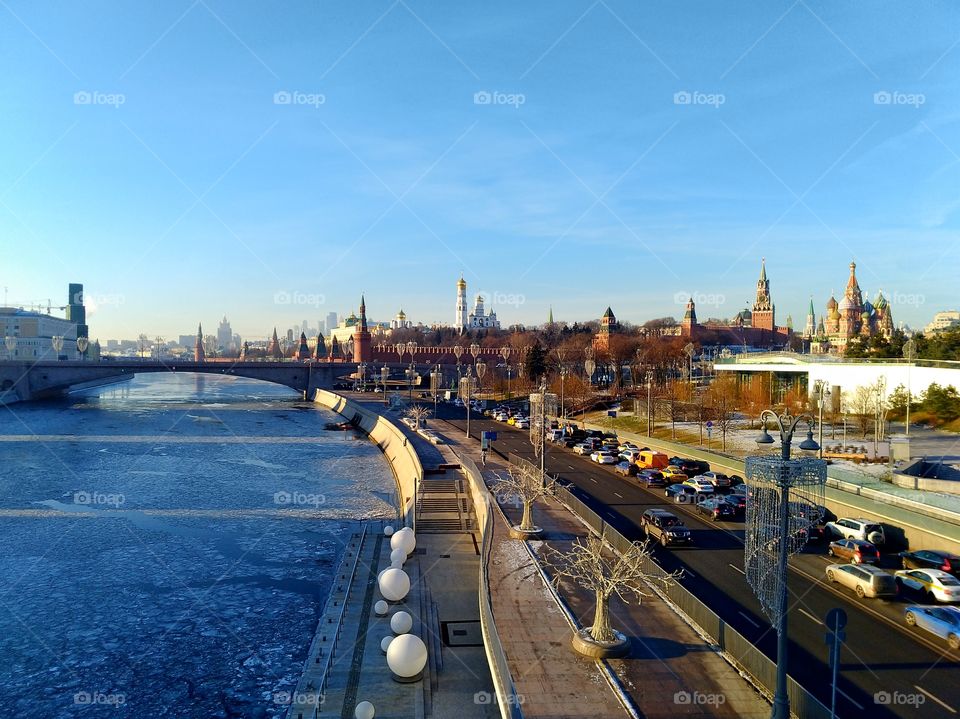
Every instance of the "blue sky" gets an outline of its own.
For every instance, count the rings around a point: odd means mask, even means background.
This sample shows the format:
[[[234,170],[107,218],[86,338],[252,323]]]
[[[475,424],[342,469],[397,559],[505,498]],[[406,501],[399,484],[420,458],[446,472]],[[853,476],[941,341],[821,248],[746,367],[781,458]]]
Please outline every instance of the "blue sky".
[[[780,323],[790,314],[801,327],[811,293],[819,313],[832,289],[841,293],[853,258],[864,290],[894,298],[894,319],[922,326],[936,310],[956,306],[960,203],[960,5],[950,2],[555,2],[229,2],[214,0],[83,4],[4,0],[0,4],[0,143],[1,280],[11,302],[62,300],[68,281],[82,281],[93,304],[91,335],[102,338],[185,334],[226,314],[245,338],[355,307],[362,290],[373,318],[386,320],[402,305],[413,321],[452,321],[456,278],[463,272],[471,295],[483,291],[504,322],[542,323],[551,303],[558,320],[596,319],[609,304],[620,318],[636,322],[683,312],[682,297],[694,292],[701,316],[730,316],[752,300],[761,257],[765,255]]]

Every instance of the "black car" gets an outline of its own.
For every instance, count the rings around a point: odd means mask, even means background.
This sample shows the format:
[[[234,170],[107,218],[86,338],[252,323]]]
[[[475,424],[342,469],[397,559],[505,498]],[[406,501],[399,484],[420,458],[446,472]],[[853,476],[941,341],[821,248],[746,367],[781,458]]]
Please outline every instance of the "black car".
[[[719,498],[724,502],[732,506],[736,514],[745,514],[746,500],[745,496],[737,494],[730,494]]]
[[[714,497],[703,500],[695,505],[698,513],[710,516],[715,521],[734,518],[736,514],[734,507],[719,497]]]
[[[710,466],[708,462],[700,460],[682,458],[678,456],[669,458],[669,464],[677,467],[685,474],[689,477],[697,476],[710,471]]]
[[[899,554],[904,569],[938,569],[956,575],[960,572],[960,557],[948,552],[937,550],[917,550],[913,551],[904,551]]]
[[[668,482],[666,478],[659,471],[651,469],[646,469],[638,472],[637,475],[637,480],[639,484],[648,488],[653,487],[666,487]]]

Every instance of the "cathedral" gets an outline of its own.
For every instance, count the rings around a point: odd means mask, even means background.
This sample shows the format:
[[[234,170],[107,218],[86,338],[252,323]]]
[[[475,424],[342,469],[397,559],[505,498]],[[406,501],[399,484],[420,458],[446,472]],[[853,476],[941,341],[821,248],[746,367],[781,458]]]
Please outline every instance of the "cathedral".
[[[473,312],[468,314],[467,307],[466,283],[462,275],[457,284],[457,297],[455,326],[461,333],[481,329],[500,329],[500,323],[495,312],[491,310],[489,313],[485,312],[483,295],[478,294],[475,301]]]
[[[868,340],[877,334],[889,340],[894,330],[891,306],[880,291],[873,303],[865,299],[856,277],[856,263],[851,261],[849,279],[842,299],[839,303],[832,295],[827,303],[825,315],[821,315],[819,323],[816,322],[812,299],[809,308],[805,333],[805,338],[811,341],[811,353],[827,353],[832,351],[843,352],[850,341],[857,338]]]

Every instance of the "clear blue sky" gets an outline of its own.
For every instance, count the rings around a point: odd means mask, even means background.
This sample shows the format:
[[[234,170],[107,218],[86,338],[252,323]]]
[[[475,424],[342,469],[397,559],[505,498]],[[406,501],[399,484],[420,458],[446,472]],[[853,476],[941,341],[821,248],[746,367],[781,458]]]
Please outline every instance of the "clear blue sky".
[[[0,134],[4,160],[0,165],[0,279],[12,302],[65,298],[67,282],[80,280],[99,307],[90,318],[93,337],[189,333],[226,315],[246,338],[355,307],[363,290],[373,319],[387,319],[402,305],[413,321],[452,321],[456,279],[463,270],[471,294],[489,292],[503,322],[542,323],[552,302],[557,319],[596,319],[608,305],[630,322],[683,313],[677,295],[696,292],[701,316],[730,316],[752,300],[761,256],[765,256],[781,323],[789,312],[801,328],[810,294],[820,312],[832,288],[841,293],[852,257],[871,299],[880,288],[895,300],[894,319],[922,326],[936,310],[956,306],[960,194],[960,5],[954,2],[566,2],[240,2],[223,0],[61,3],[0,1]]]

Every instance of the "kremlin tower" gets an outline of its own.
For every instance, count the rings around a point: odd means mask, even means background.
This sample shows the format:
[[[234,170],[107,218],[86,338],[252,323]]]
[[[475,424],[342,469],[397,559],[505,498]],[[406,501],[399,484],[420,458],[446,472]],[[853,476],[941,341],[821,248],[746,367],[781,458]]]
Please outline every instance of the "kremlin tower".
[[[371,335],[368,329],[367,324],[365,300],[362,295],[360,305],[359,316],[353,338],[353,361],[358,362],[368,362],[372,360],[371,347]]]

